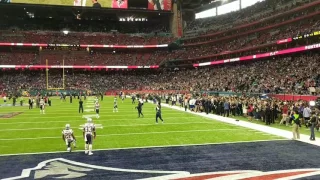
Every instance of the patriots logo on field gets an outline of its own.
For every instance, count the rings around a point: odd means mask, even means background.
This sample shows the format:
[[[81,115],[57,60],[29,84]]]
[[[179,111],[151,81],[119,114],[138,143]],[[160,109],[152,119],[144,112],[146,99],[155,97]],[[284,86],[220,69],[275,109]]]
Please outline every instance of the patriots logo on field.
[[[159,179],[163,180],[167,179],[176,180],[191,180],[195,179],[200,180],[211,179],[220,180],[218,179],[239,180],[258,180],[262,179],[266,180],[277,179],[300,179],[302,178],[316,176],[320,174],[320,169],[303,169],[285,170],[265,172],[251,170],[235,171],[230,171],[214,172],[195,174],[191,174],[185,171],[171,171],[149,170],[124,169],[118,168],[100,166],[82,163],[62,158],[56,158],[40,162],[36,167],[23,170],[20,176],[12,177],[6,179],[23,179],[27,178],[36,179],[50,178],[61,179],[76,179],[100,178],[113,176],[116,177],[128,177],[125,179],[137,179],[154,180]]]

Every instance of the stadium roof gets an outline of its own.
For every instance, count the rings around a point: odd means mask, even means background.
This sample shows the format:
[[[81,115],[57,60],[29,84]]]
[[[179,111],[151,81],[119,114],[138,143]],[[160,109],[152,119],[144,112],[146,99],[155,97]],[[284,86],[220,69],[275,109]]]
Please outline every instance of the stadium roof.
[[[185,10],[193,10],[197,12],[203,11],[208,9],[220,6],[222,4],[229,3],[234,1],[236,0],[182,0],[183,8]]]

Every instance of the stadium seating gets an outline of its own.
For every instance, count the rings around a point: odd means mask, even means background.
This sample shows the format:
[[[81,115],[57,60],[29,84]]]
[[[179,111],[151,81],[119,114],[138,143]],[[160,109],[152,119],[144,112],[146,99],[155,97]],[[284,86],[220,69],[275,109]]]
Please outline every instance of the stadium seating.
[[[136,89],[159,90],[210,91],[224,91],[239,92],[262,93],[288,93],[309,94],[309,87],[320,87],[320,75],[317,69],[320,64],[319,60],[320,56],[316,53],[310,53],[297,56],[292,56],[262,60],[244,63],[218,66],[196,69],[167,71],[165,70],[158,71],[150,70],[121,70],[104,72],[106,70],[85,72],[81,71],[71,71],[67,70],[66,83],[67,89],[78,88],[96,90],[121,89]],[[46,81],[44,71],[28,71],[17,73],[14,71],[4,71],[2,74],[2,80],[0,86],[7,90],[17,90],[21,87],[27,89],[45,89]],[[61,70],[50,70],[50,87],[61,87],[62,83]]]
[[[36,43],[59,44],[70,44],[74,45],[85,44],[123,45],[148,45],[167,44],[171,42],[173,38],[169,36],[155,36],[133,35],[121,34],[115,33],[117,34],[95,33],[76,33],[76,32],[65,35],[61,32],[48,32],[44,31],[38,32],[34,32],[18,31],[14,32],[1,31],[0,42],[21,43]]]
[[[186,29],[187,34],[193,31],[201,30],[200,33],[208,34],[211,33],[228,29],[239,26],[244,26],[247,24],[268,19],[271,16],[278,16],[288,11],[301,6],[306,5],[317,0],[310,1],[306,0],[297,1],[293,2],[289,0],[284,0],[280,1],[274,0],[267,0],[258,3],[252,6],[250,6],[242,10],[214,17],[201,19],[188,22]]]

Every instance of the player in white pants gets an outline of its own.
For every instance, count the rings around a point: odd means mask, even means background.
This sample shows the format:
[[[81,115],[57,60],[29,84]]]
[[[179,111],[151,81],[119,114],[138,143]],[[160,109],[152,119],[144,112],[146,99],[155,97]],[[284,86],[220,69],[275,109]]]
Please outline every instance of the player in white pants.
[[[91,155],[93,154],[92,151],[92,146],[93,138],[94,140],[96,136],[95,127],[95,126],[91,118],[88,118],[86,123],[83,129],[83,135],[85,143],[85,154]]]
[[[62,138],[65,143],[66,143],[68,153],[69,152],[71,152],[71,144],[73,143],[74,148],[76,148],[76,139],[73,133],[73,131],[74,130],[70,129],[70,124],[66,124],[65,128],[62,132]]]

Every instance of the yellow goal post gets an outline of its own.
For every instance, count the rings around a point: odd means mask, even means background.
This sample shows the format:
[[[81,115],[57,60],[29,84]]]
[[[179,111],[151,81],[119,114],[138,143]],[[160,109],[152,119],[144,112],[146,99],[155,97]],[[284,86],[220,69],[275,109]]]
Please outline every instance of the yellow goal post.
[[[46,86],[47,90],[64,90],[65,88],[65,76],[64,65],[64,61],[63,59],[62,70],[62,87],[50,87],[49,84],[49,68],[48,61],[46,58]]]

